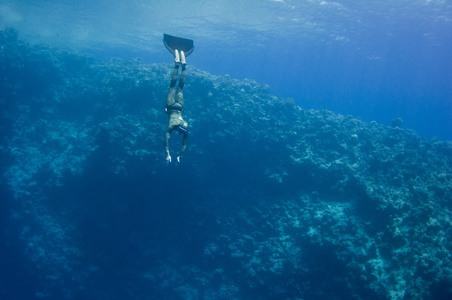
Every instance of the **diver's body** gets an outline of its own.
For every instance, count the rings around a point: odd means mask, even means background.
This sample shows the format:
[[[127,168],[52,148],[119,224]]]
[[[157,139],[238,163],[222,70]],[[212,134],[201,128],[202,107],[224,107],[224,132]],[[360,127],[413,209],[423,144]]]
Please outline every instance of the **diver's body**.
[[[183,51],[180,52],[180,58],[179,53],[176,49],[175,51],[175,68],[173,73],[167,98],[165,110],[169,117],[169,124],[166,135],[165,142],[165,147],[167,156],[166,158],[167,162],[171,162],[171,158],[169,148],[169,140],[173,131],[176,130],[183,135],[182,146],[176,161],[180,162],[181,157],[186,149],[186,144],[188,136],[188,124],[182,117],[184,103],[183,96],[183,88],[185,81],[185,69],[186,65],[185,56]],[[176,93],[176,84],[178,76],[179,65],[182,64],[182,69]]]

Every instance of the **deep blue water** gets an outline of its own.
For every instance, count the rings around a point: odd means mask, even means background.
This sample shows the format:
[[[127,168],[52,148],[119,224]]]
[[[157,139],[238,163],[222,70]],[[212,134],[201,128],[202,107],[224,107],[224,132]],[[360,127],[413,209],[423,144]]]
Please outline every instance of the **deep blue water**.
[[[325,1],[321,0],[303,1],[287,0],[213,1],[147,1],[143,0],[123,1],[37,1],[3,0],[0,6],[0,26],[11,26],[18,29],[23,37],[36,42],[77,49],[106,59],[115,56],[130,58],[142,57],[146,62],[168,62],[171,58],[161,44],[162,32],[194,39],[196,50],[189,60],[190,64],[216,75],[228,74],[235,79],[249,78],[270,86],[273,94],[280,97],[293,98],[301,108],[327,109],[346,115],[350,114],[368,121],[389,125],[393,119],[400,117],[405,121],[403,127],[413,129],[421,136],[452,140],[452,57],[452,7],[449,1],[435,0],[359,1]]]
[[[451,106],[452,86],[452,7],[448,1],[298,1],[292,0],[254,1],[67,1],[1,0],[0,5],[0,25],[18,29],[19,41],[12,30],[0,33],[8,45],[0,45],[0,133],[0,258],[0,299],[288,299],[450,299],[452,291],[450,211],[452,207],[451,187],[452,144],[423,139],[411,132],[371,122],[389,125],[394,118],[404,118],[403,128],[413,129],[422,137],[452,140]],[[188,59],[185,118],[190,121],[189,147],[180,164],[166,164],[162,142],[168,120],[163,110],[173,60],[161,41],[163,32],[194,39],[196,49]],[[173,158],[180,144],[180,136],[175,133],[170,142]],[[42,46],[32,47],[21,40]],[[78,53],[93,55],[94,60]],[[108,60],[118,56],[126,60]]]

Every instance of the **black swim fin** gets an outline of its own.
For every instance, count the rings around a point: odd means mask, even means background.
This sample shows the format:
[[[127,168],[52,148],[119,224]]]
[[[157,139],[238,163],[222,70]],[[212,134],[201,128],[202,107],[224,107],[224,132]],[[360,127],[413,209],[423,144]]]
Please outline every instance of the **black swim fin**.
[[[163,42],[166,48],[174,55],[176,50],[180,51],[184,51],[185,57],[187,57],[192,53],[194,49],[194,45],[193,40],[178,37],[169,35],[164,33],[164,37]]]

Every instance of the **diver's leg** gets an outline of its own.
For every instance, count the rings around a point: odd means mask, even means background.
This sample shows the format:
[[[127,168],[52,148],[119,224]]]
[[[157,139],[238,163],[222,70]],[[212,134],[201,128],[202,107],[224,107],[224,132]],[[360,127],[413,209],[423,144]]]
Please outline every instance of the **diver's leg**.
[[[182,63],[183,67],[184,70],[186,63],[185,55],[184,51],[180,51],[180,62]]]
[[[175,97],[176,92],[175,88],[178,76],[178,71],[180,63],[179,56],[179,54],[177,50],[175,50],[175,66],[171,80],[167,98],[166,106],[173,106],[176,101]]]
[[[176,101],[181,104],[182,108],[184,104],[183,95],[183,89],[185,82],[185,69],[186,65],[185,56],[183,51],[181,51],[180,56],[180,58],[182,66],[181,76],[180,76],[178,88],[177,90]]]

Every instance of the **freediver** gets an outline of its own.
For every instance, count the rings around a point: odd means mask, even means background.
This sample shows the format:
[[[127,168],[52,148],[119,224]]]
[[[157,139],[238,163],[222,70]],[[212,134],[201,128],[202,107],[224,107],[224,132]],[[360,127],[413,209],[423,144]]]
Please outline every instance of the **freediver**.
[[[188,123],[182,118],[183,108],[184,107],[183,90],[185,79],[186,60],[184,51],[180,51],[180,56],[178,50],[174,48],[174,55],[175,67],[173,73],[167,98],[165,110],[169,118],[169,125],[167,129],[165,141],[166,157],[167,163],[171,162],[171,157],[169,149],[169,140],[173,131],[176,130],[181,134],[183,134],[182,146],[176,160],[179,162],[186,149],[188,136]],[[176,93],[176,84],[178,76],[179,66],[182,65],[182,69]]]

